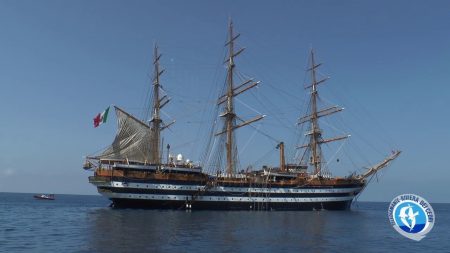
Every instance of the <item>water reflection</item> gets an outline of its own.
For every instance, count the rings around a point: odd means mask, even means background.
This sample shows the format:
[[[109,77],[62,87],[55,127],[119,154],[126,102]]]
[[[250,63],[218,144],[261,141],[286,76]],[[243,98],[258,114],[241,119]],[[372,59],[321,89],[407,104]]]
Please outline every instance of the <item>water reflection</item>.
[[[288,252],[298,249],[319,253],[333,251],[338,248],[348,252],[366,251],[368,242],[372,242],[370,234],[373,224],[369,224],[368,212],[353,211],[333,212],[326,211],[314,212],[259,212],[237,211],[233,212],[203,211],[185,212],[185,211],[113,209],[106,208],[89,211],[88,216],[88,251],[97,252],[166,252],[170,251],[177,252],[270,252]],[[359,241],[366,241],[360,245]]]
[[[161,251],[167,251],[167,247],[174,247],[181,246],[189,241],[199,239],[199,234],[195,231],[203,231],[203,223],[197,220],[195,216],[191,213],[175,211],[131,210],[105,209],[102,209],[89,212],[89,241],[90,249],[97,251],[113,250],[119,252],[130,252],[138,249],[150,252]]]

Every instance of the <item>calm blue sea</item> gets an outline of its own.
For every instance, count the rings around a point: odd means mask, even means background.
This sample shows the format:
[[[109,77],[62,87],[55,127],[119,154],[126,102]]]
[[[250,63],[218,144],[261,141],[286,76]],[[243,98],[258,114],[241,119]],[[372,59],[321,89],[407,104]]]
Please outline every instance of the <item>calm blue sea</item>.
[[[109,201],[99,196],[57,195],[55,201],[41,201],[32,199],[34,194],[0,193],[0,252],[318,252],[450,252],[450,204],[434,204],[436,223],[431,233],[419,243],[400,236],[390,225],[387,216],[388,203],[359,202],[351,211],[279,212],[261,212],[239,211],[226,212],[216,211],[197,211],[125,210],[112,209],[108,207]]]

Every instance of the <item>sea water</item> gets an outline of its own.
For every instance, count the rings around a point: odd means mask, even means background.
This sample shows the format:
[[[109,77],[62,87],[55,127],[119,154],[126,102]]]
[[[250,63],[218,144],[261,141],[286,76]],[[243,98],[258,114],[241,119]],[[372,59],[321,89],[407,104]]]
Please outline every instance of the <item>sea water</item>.
[[[356,202],[351,211],[279,211],[267,212],[245,211],[189,211],[114,209],[108,207],[110,201],[100,196],[56,195],[55,201],[37,200],[33,199],[33,194],[0,193],[0,252],[318,252],[450,252],[450,204],[432,204],[436,215],[436,220],[433,230],[419,243],[400,236],[391,226],[387,214],[389,203]]]

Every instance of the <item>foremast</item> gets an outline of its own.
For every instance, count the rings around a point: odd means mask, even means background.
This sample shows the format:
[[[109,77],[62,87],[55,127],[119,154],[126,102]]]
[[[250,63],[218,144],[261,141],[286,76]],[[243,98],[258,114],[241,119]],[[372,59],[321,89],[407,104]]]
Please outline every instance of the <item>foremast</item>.
[[[153,90],[152,113],[152,117],[149,122],[150,127],[152,132],[151,137],[151,155],[152,161],[149,163],[156,164],[161,164],[161,150],[160,146],[161,140],[161,131],[166,128],[175,122],[173,122],[167,125],[164,124],[160,116],[160,112],[161,108],[167,104],[170,100],[167,95],[161,96],[160,92],[161,86],[160,81],[160,77],[164,71],[164,69],[160,69],[160,65],[159,61],[162,55],[158,51],[158,47],[155,43],[154,50],[154,58],[153,63],[154,67],[153,80]]]
[[[345,139],[351,135],[345,135],[327,139],[322,139],[322,131],[319,126],[319,118],[342,111],[345,108],[334,106],[322,109],[318,109],[318,85],[323,83],[330,78],[328,77],[318,80],[317,75],[317,68],[322,65],[320,63],[316,64],[315,60],[314,51],[315,50],[311,49],[310,56],[310,66],[307,71],[309,71],[311,76],[311,83],[304,88],[306,89],[310,89],[311,93],[310,102],[310,107],[311,109],[310,114],[299,119],[298,124],[309,123],[310,127],[309,131],[305,134],[310,137],[308,143],[299,147],[300,148],[306,148],[302,160],[309,158],[309,162],[314,168],[314,175],[321,176],[322,174],[322,169],[323,157],[321,147],[322,144]],[[309,153],[309,157],[305,156]]]
[[[328,77],[318,80],[317,75],[317,69],[321,64],[315,62],[314,50],[311,48],[310,57],[310,65],[307,71],[309,71],[311,75],[311,82],[309,85],[305,85],[305,89],[310,89],[311,93],[310,104],[311,109],[309,114],[299,119],[298,124],[309,123],[310,128],[306,135],[309,136],[308,143],[298,147],[299,148],[305,148],[305,152],[304,152],[300,162],[304,162],[304,159],[309,159],[309,163],[314,167],[314,176],[322,176],[322,164],[324,159],[322,154],[321,145],[327,143],[342,140],[351,136],[349,135],[344,135],[326,139],[322,138],[322,131],[319,126],[319,118],[333,114],[342,111],[344,108],[337,106],[332,106],[327,108],[321,109],[318,108],[318,100],[319,96],[317,87],[330,78]],[[367,171],[361,175],[354,176],[352,177],[360,180],[368,178],[387,166],[400,155],[401,151],[396,150],[383,161],[367,169]]]
[[[234,85],[234,81],[235,57],[244,51],[245,48],[241,48],[235,51],[235,41],[241,34],[234,34],[232,21],[230,19],[228,31],[228,40],[225,46],[228,47],[228,55],[226,61],[227,67],[226,90],[225,94],[219,97],[217,104],[219,106],[225,103],[224,112],[220,115],[224,120],[225,122],[223,131],[216,133],[216,136],[226,134],[226,172],[229,176],[235,174],[236,169],[237,151],[236,145],[234,142],[234,130],[262,119],[265,115],[261,115],[249,120],[245,121],[239,118],[236,114],[234,108],[234,98],[238,95],[258,85],[261,82],[251,79],[247,80],[237,86]],[[237,120],[242,123],[236,124]]]

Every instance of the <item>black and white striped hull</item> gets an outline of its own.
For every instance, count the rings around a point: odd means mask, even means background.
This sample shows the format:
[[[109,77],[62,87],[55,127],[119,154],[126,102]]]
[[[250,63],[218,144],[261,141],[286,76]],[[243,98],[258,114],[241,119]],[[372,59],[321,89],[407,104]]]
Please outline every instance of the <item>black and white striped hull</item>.
[[[348,210],[353,199],[362,189],[362,185],[349,185],[338,187],[310,187],[306,186],[293,188],[272,188],[252,186],[244,187],[238,187],[216,186],[206,189],[204,185],[191,185],[171,183],[139,183],[115,181],[95,184],[98,188],[98,191],[103,195],[113,201],[114,207],[123,208],[143,208],[166,209],[211,210],[319,210],[323,209],[328,210]]]

